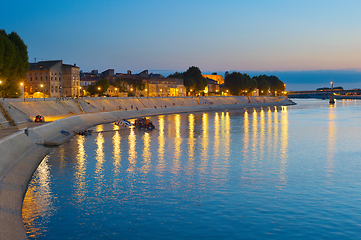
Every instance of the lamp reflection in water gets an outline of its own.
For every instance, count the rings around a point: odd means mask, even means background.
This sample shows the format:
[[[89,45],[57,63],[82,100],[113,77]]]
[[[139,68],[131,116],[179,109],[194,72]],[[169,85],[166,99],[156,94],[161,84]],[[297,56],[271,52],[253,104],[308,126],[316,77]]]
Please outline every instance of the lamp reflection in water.
[[[136,136],[134,130],[134,128],[131,128],[130,131],[128,138],[128,144],[129,148],[128,151],[128,158],[129,164],[127,170],[128,172],[132,172],[136,169],[135,168],[137,162],[136,158],[137,160],[136,141]]]
[[[331,104],[330,103],[328,118],[328,140],[327,159],[327,164],[326,169],[327,167],[327,172],[329,173],[333,172],[333,161],[336,137],[336,126],[335,119],[336,121],[335,110],[335,105]]]
[[[95,141],[96,141],[97,148],[96,151],[96,155],[95,160],[96,158],[96,163],[95,178],[97,181],[96,185],[98,190],[101,191],[101,189],[103,182],[102,182],[104,177],[103,170],[103,166],[105,159],[104,152],[104,148],[103,146],[105,142],[104,138],[102,133],[98,133],[98,134]]]
[[[121,166],[121,137],[118,131],[115,131],[113,137],[112,136],[113,146],[113,162],[114,170],[113,168],[114,173],[114,177],[115,175],[116,177],[120,170],[119,170]],[[114,124],[114,126],[116,126],[119,130],[119,126],[118,126]]]
[[[289,141],[288,133],[288,116],[287,107],[283,106],[280,114],[281,120],[280,127],[281,125],[281,134],[280,138],[281,143],[280,146],[281,148],[279,152],[281,153],[281,158],[280,175],[280,179],[283,184],[286,184],[286,181],[285,176],[286,176],[285,172],[288,160],[288,139]],[[279,184],[278,188],[281,189],[281,187]]]
[[[174,146],[174,155],[172,171],[175,174],[177,174],[179,170],[180,165],[179,164],[179,160],[181,156],[181,145],[182,141],[180,132],[181,122],[181,117],[179,114],[175,114],[174,116],[174,120],[175,124],[174,127],[175,127]]]
[[[258,142],[258,118],[256,109],[254,107],[252,114],[252,156],[253,162],[256,159],[259,154],[258,150],[257,148],[259,143]]]
[[[164,121],[164,115],[160,115],[159,117],[158,115],[158,151],[158,159],[157,170],[159,173],[163,173],[165,166],[164,154],[165,150],[165,146],[164,127],[165,124]]]
[[[145,132],[142,138],[143,142],[143,155],[142,153],[143,161],[141,171],[141,172],[145,173],[149,173],[148,172],[150,168],[151,157],[150,146],[150,142],[151,140],[148,132]]]
[[[208,132],[208,113],[203,113],[202,116],[202,159],[205,161],[209,160],[208,159],[208,144],[209,139]]]
[[[243,145],[244,143],[243,152],[243,157],[246,161],[249,157],[249,153],[248,155],[249,149],[249,130],[249,114],[246,109],[244,116],[244,134]]]
[[[220,122],[219,113],[217,112],[215,112],[214,119],[214,139],[213,147],[214,149],[213,154],[217,159],[219,156],[219,146],[221,141],[219,131],[220,133]]]
[[[225,147],[224,154],[225,159],[227,162],[230,155],[230,137],[231,139],[230,132],[231,124],[229,112],[226,112],[224,122],[225,120],[225,129],[224,133],[225,143],[224,149]]]
[[[40,235],[47,229],[41,229],[32,223],[38,218],[42,218],[46,221],[51,217],[54,203],[53,194],[49,185],[51,180],[50,177],[50,169],[48,165],[48,160],[49,156],[46,156],[40,165],[39,165],[35,174],[33,177],[37,179],[35,186],[29,184],[23,203],[22,212],[23,222],[27,224],[24,226],[28,237],[35,238]]]
[[[83,136],[77,136],[77,141],[78,149],[76,159],[76,164],[77,164],[76,168],[74,186],[76,190],[75,189],[75,194],[77,198],[77,202],[79,203],[83,201],[86,193],[87,192],[85,188],[86,186],[85,182],[86,176],[85,177],[86,171],[86,155],[84,145],[86,138]]]
[[[261,108],[261,110],[259,114],[260,116],[260,131],[259,135],[260,139],[259,138],[260,147],[260,151],[261,159],[264,159],[265,151],[265,112],[263,108]]]
[[[194,125],[195,123],[194,114],[189,114],[188,119],[188,139],[188,157],[189,161],[193,162],[194,158],[195,143],[194,132]]]

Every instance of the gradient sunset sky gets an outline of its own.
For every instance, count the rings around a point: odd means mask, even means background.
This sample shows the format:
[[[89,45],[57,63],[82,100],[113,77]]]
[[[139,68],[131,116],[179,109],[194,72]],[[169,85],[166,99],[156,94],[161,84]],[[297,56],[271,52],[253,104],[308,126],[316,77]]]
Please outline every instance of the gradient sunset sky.
[[[95,69],[102,71],[112,67],[117,72],[125,72],[129,69],[136,73],[145,69],[165,72],[184,71],[190,66],[197,66],[204,72],[235,70],[243,72],[252,71],[299,71],[320,70],[361,69],[361,1],[306,0],[298,1],[261,1],[217,1],[207,0],[163,1],[159,0],[147,1],[91,1],[64,0],[54,1],[2,1],[0,12],[0,29],[4,29],[8,33],[14,31],[18,33],[28,47],[30,62],[36,61],[61,59],[65,63],[71,64],[75,63],[84,71]]]

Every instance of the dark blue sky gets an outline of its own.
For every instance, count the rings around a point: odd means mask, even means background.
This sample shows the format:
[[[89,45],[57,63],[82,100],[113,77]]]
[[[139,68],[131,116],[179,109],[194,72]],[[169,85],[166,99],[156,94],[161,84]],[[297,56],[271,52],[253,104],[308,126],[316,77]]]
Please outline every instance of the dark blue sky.
[[[197,66],[204,72],[223,72],[232,69],[243,72],[274,72],[289,86],[301,84],[327,83],[328,79],[335,78],[342,84],[355,83],[358,73],[347,73],[331,76],[327,74],[321,76],[308,71],[351,69],[361,69],[361,33],[359,25],[361,21],[361,1],[311,0],[296,1],[282,0],[271,1],[265,0],[246,1],[230,0],[225,1],[205,0],[155,0],[151,1],[131,0],[113,1],[78,0],[32,1],[24,0],[2,1],[0,11],[0,28],[8,32],[15,31],[21,36],[28,47],[30,61],[51,60],[60,59],[69,64],[75,63],[85,71],[96,69],[100,71],[112,68],[119,72],[161,69],[160,73],[179,71],[184,71],[190,66]],[[307,72],[298,74],[299,70]]]

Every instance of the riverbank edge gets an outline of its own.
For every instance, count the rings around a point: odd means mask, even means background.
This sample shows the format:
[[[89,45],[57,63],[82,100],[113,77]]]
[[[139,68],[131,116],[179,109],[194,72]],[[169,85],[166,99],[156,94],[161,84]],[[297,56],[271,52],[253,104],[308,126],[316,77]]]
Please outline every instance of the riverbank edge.
[[[39,144],[54,143],[61,144],[73,137],[75,132],[95,125],[113,122],[119,118],[126,119],[147,116],[163,115],[192,112],[211,111],[223,111],[233,109],[243,109],[262,108],[293,105],[292,101],[286,99],[277,102],[261,103],[236,104],[220,105],[203,105],[184,107],[176,107],[122,111],[105,112],[84,114],[61,119],[53,122],[18,132],[4,138],[0,140],[0,152],[7,152],[7,155],[0,157],[6,160],[0,162],[0,239],[28,239],[26,233],[22,217],[22,209],[23,199],[27,189],[27,185],[33,174],[46,155],[51,149],[45,147]]]

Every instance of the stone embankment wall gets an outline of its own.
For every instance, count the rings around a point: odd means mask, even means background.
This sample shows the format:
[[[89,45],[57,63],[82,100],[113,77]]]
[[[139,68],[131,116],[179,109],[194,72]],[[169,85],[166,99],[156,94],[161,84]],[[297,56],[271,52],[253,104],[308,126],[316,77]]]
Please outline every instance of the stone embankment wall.
[[[61,98],[57,99],[53,98],[43,99],[9,99],[1,101],[2,105],[15,124],[23,122],[31,122],[36,115],[43,115],[47,121],[51,121],[77,114],[114,111],[124,110],[154,108],[161,108],[166,106],[167,108],[185,106],[238,104],[261,103],[270,103],[279,102],[285,98],[271,97],[256,97],[236,96],[234,97],[171,97],[163,98],[159,97],[121,98],[91,98],[65,99]]]
[[[53,99],[25,101],[21,99],[1,101],[1,103],[14,122],[29,121],[38,114],[48,117],[61,116],[58,120],[42,125],[17,132],[0,140],[0,239],[27,239],[22,220],[22,202],[28,182],[38,165],[50,149],[38,144],[51,143],[62,143],[74,135],[73,131],[77,131],[97,124],[113,122],[119,118],[126,119],[153,115],[200,111],[221,110],[237,108],[254,108],[289,105],[293,103],[287,99],[283,98],[257,97],[207,97],[191,98],[99,98],[69,99],[65,100]],[[69,135],[63,133],[68,131]]]

